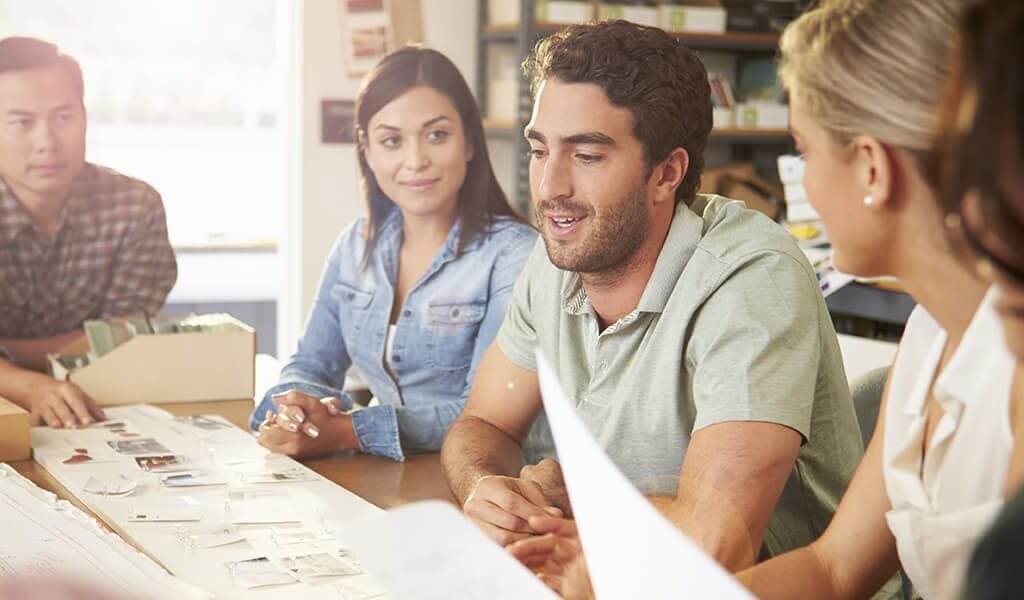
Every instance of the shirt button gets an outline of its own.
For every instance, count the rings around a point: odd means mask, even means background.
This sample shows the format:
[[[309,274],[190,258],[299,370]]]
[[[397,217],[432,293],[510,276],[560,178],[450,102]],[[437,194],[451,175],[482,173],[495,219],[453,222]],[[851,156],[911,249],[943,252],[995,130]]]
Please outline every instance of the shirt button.
[[[392,361],[395,363],[400,363],[401,361],[401,357],[397,355],[395,355],[392,357]]]
[[[346,295],[347,299],[349,300],[353,300],[355,296],[356,295],[352,292],[348,292]]]
[[[451,315],[454,319],[454,317],[458,317],[460,313],[460,311],[458,308],[454,308],[451,312]]]
[[[409,310],[407,309],[402,312],[404,317],[410,317],[412,314],[413,313]]]

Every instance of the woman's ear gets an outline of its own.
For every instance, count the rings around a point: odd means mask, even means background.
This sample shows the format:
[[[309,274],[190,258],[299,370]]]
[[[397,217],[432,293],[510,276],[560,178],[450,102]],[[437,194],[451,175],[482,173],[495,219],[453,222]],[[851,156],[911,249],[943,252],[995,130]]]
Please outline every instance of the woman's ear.
[[[864,193],[864,204],[870,208],[878,210],[892,207],[894,202],[894,187],[896,164],[896,158],[887,146],[871,136],[858,136],[852,143],[852,157],[855,179]]]

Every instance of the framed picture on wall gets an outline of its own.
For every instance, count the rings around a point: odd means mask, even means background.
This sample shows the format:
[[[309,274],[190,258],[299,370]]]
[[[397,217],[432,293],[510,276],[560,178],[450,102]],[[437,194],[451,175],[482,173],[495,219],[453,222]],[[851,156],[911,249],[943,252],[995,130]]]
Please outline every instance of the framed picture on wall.
[[[362,76],[381,58],[392,49],[410,42],[422,42],[422,26],[420,0],[339,0],[343,49],[345,63],[350,76]]]

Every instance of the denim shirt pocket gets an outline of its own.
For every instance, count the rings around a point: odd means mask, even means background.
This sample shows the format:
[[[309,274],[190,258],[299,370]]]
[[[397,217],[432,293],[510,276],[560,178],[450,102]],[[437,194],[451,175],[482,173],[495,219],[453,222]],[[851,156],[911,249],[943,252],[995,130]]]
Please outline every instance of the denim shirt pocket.
[[[433,368],[445,370],[457,370],[468,369],[472,361],[479,325],[486,312],[486,302],[446,301],[435,301],[428,304],[427,311],[427,325],[430,336],[430,348],[428,361]]]
[[[343,336],[350,356],[354,356],[366,351],[369,339],[362,339],[366,334],[363,330],[366,323],[370,321],[371,305],[374,296],[374,292],[362,290],[344,283],[338,283],[331,288],[331,298],[337,303],[339,324]]]

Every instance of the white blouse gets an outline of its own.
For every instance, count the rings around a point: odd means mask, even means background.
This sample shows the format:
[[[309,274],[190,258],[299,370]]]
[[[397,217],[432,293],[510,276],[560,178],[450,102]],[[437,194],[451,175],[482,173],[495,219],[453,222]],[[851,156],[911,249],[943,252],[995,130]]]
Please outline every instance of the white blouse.
[[[967,565],[975,543],[1000,511],[1013,443],[1010,421],[1010,393],[1015,361],[1005,345],[1000,320],[994,308],[995,292],[989,289],[946,368],[935,378],[948,336],[932,316],[919,306],[909,319],[893,370],[887,406],[883,458],[884,481],[893,508],[885,515],[897,543],[901,563],[917,592],[927,600],[959,599]],[[934,378],[933,396],[943,409],[922,462],[929,388]]]

